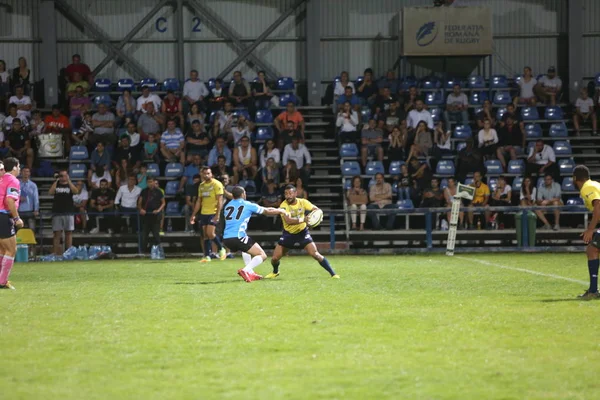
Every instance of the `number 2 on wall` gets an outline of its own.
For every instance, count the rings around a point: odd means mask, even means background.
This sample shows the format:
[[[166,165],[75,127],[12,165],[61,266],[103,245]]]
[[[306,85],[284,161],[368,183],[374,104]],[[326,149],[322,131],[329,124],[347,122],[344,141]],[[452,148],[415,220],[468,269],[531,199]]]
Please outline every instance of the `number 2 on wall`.
[[[192,20],[192,21],[194,24],[192,28],[192,32],[201,32],[201,30],[200,26],[201,22],[200,18],[196,17],[195,16]]]

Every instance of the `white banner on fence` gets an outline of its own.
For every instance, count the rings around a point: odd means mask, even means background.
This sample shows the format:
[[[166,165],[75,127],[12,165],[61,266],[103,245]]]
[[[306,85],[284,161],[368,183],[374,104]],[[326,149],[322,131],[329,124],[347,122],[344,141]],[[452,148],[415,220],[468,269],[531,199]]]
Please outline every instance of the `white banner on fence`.
[[[403,11],[403,30],[402,34],[403,42],[402,54],[406,56],[455,56],[478,55],[488,55],[492,53],[492,22],[490,9],[483,7],[405,7]]]

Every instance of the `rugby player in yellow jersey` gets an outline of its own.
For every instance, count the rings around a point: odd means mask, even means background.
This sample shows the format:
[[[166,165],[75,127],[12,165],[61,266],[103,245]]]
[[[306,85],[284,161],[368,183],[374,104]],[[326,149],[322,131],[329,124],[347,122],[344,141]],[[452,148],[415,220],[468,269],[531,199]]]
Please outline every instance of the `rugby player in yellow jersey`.
[[[590,173],[588,168],[583,165],[577,165],[573,172],[573,180],[575,184],[580,191],[580,195],[583,200],[586,207],[593,213],[592,218],[585,232],[581,235],[585,244],[587,244],[586,252],[588,260],[588,267],[590,278],[590,286],[586,292],[578,297],[587,300],[600,298],[598,291],[598,274],[600,262],[599,260],[600,246],[600,230],[597,230],[597,226],[600,221],[600,183],[590,179]]]
[[[224,187],[221,182],[213,178],[211,167],[203,166],[200,172],[202,179],[198,191],[198,196],[190,222],[192,225],[195,224],[196,216],[200,211],[200,221],[204,242],[204,257],[201,262],[211,262],[210,253],[212,246],[211,240],[214,240],[218,248],[218,256],[220,260],[225,260],[226,256],[226,251],[215,231],[220,218],[223,202]]]
[[[307,200],[297,198],[296,188],[292,185],[286,185],[284,193],[285,200],[281,204],[279,208],[287,212],[281,215],[283,222],[283,232],[276,247],[272,256],[271,263],[274,271],[264,277],[270,279],[279,277],[279,271],[280,259],[287,254],[288,250],[293,248],[297,243],[311,256],[334,278],[339,279],[339,277],[334,271],[326,258],[319,253],[316,246],[313,241],[305,221],[305,213],[318,208]]]

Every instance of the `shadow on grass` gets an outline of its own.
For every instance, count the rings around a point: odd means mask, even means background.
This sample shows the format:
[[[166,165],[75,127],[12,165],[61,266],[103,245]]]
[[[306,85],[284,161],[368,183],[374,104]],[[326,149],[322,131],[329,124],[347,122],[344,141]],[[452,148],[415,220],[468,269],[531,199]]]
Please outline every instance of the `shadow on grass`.
[[[237,280],[230,280],[212,281],[208,281],[188,282],[176,282],[173,284],[178,285],[206,285],[219,284],[238,283],[242,283],[245,281],[236,279]]]
[[[591,300],[585,300],[577,298],[563,298],[561,299],[549,299],[539,300],[539,302],[546,303],[550,303],[569,302],[587,302]]]

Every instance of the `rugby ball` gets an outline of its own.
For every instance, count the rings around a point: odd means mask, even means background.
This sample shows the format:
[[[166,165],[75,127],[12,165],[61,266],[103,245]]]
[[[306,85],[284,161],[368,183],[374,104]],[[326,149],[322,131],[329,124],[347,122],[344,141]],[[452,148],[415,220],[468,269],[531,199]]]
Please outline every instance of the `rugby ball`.
[[[323,214],[322,210],[318,209],[316,209],[311,212],[308,215],[306,219],[307,223],[309,227],[313,228],[317,226],[322,222],[323,218]]]

